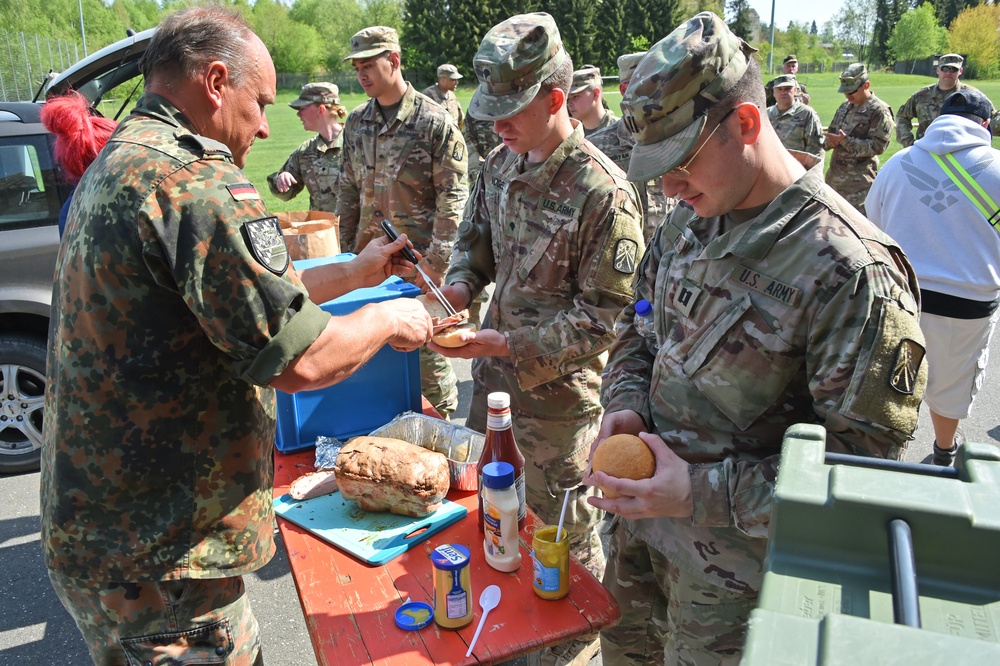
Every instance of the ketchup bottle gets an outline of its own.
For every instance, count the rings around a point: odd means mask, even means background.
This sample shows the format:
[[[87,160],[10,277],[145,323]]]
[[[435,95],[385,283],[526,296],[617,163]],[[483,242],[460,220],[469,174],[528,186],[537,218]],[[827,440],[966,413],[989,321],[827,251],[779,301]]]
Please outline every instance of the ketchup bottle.
[[[488,410],[487,431],[482,453],[477,466],[478,477],[479,529],[483,532],[483,468],[486,464],[494,462],[507,462],[514,467],[514,487],[518,500],[518,530],[523,529],[526,518],[524,458],[517,445],[513,434],[510,407],[510,395],[504,392],[495,392],[488,395]]]

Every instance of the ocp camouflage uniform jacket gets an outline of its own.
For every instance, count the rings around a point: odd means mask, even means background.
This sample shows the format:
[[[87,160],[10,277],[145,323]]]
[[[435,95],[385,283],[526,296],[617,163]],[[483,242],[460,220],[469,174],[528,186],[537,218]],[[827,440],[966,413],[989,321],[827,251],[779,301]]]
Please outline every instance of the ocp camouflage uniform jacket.
[[[383,219],[389,218],[400,233],[405,233],[424,259],[437,273],[446,273],[463,208],[468,197],[465,141],[447,111],[408,85],[395,118],[387,127],[373,98],[352,111],[345,124],[338,208],[342,249],[358,252],[382,232],[379,225]]]
[[[623,172],[627,172],[635,140],[620,119],[609,126],[588,136],[587,140],[600,150],[620,168]],[[656,228],[662,223],[666,214],[675,204],[673,199],[666,197],[659,180],[655,179],[650,181],[633,183],[638,191],[643,211],[643,236],[646,243],[650,241]]]
[[[50,328],[41,484],[41,537],[47,567],[72,578],[123,581],[226,577],[248,573],[264,565],[273,554],[273,444],[275,432],[275,396],[267,384],[318,337],[331,317],[312,302],[289,266],[280,228],[223,144],[191,134],[181,113],[163,98],[146,94],[118,128],[76,189],[59,255]]]
[[[905,147],[913,146],[914,140],[912,125],[912,120],[915,116],[918,121],[916,139],[922,138],[931,122],[939,115],[944,102],[951,94],[964,90],[969,90],[979,92],[976,88],[958,80],[955,88],[945,91],[940,89],[937,82],[918,90],[898,109],[896,116],[896,138]],[[993,108],[990,130],[994,136],[1000,136],[1000,114]]]
[[[653,302],[657,348],[653,348],[633,327],[634,306],[627,307],[604,376],[602,399],[606,412],[633,410],[691,467],[693,517],[688,519],[641,519],[629,524],[638,535],[686,571],[711,584],[751,594],[759,586],[783,433],[794,423],[818,423],[826,427],[829,450],[890,459],[900,458],[915,427],[926,374],[918,315],[916,278],[899,247],[821,181],[821,169],[811,169],[752,219],[699,218],[688,207],[678,207],[660,229],[642,261],[635,296]]]
[[[568,419],[599,416],[600,377],[614,333],[615,318],[632,297],[634,274],[643,245],[638,196],[621,171],[583,138],[582,124],[574,120],[575,129],[543,164],[525,170],[525,157],[503,147],[490,154],[470,199],[460,233],[456,259],[445,281],[468,283],[474,297],[490,282],[496,283],[483,326],[505,334],[511,357],[484,357],[475,360],[474,374],[487,370],[514,396],[520,396],[519,413],[535,418]]]
[[[460,103],[454,91],[443,91],[436,85],[432,85],[423,90],[422,93],[446,109],[451,115],[456,124],[460,130],[464,130],[465,126],[465,115]]]
[[[339,189],[339,180],[343,135],[341,131],[329,144],[320,133],[304,142],[293,152],[279,171],[268,176],[268,182],[270,193],[282,201],[288,201],[294,198],[305,188],[309,194],[309,209],[335,213]],[[280,172],[289,172],[296,181],[285,193],[279,192],[274,181]]]
[[[892,111],[886,103],[874,95],[858,106],[846,101],[838,108],[828,128],[829,134],[843,130],[846,136],[833,151],[826,179],[827,183],[856,207],[860,208],[877,174],[879,162],[878,155],[884,153],[889,143],[893,126]],[[830,149],[824,139],[824,149]]]
[[[819,116],[813,108],[794,101],[790,108],[782,112],[776,104],[767,108],[767,116],[786,149],[808,153],[822,159],[823,126]]]
[[[590,136],[596,133],[606,129],[619,120],[612,111],[606,108],[604,115],[598,125],[592,129],[588,129],[584,128],[585,137],[589,139]]]

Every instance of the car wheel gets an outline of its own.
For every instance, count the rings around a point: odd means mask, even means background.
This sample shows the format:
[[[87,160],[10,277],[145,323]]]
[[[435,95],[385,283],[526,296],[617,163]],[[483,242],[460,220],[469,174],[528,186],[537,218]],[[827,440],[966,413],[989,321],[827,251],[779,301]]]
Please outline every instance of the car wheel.
[[[46,345],[44,340],[20,335],[0,335],[0,473],[10,473],[32,471],[39,469],[42,443],[43,411],[45,384]]]

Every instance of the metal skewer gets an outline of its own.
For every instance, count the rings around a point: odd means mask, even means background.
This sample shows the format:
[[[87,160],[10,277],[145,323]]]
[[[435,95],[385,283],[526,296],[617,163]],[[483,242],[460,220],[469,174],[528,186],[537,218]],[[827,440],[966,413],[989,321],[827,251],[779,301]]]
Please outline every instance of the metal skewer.
[[[404,246],[402,253],[406,259],[412,263],[423,278],[429,289],[450,316],[456,316],[458,313],[452,305],[444,296],[436,284],[427,275],[418,263],[417,257],[408,246]],[[380,225],[384,232],[390,240],[395,241],[398,237],[398,233],[389,219],[383,219]]]

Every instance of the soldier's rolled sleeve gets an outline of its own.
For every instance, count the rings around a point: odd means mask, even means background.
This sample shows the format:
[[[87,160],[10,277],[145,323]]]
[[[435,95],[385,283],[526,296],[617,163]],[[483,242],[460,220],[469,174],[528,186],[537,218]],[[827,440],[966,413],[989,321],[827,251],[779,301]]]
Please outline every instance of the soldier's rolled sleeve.
[[[914,142],[914,138],[912,124],[912,120],[916,114],[914,106],[914,98],[912,97],[899,108],[896,114],[896,136],[899,143],[906,147],[911,146]]]
[[[716,463],[694,464],[689,466],[692,502],[692,524],[713,527],[733,526],[751,537],[766,538],[773,499],[773,487],[776,475],[779,456],[775,455],[760,461],[740,461],[730,458]]]
[[[447,272],[452,256],[453,247],[468,195],[467,160],[465,140],[450,116],[445,115],[435,134],[432,169],[436,198],[432,238],[426,254],[425,259],[435,271],[443,274]]]
[[[598,274],[603,254],[614,246],[615,215],[625,215],[632,223],[630,237],[642,249],[642,217],[635,200],[620,189],[584,209],[578,237],[581,241],[578,283],[582,289],[572,298],[573,306],[541,320],[532,326],[525,326],[509,331],[508,342],[519,385],[525,391],[575,371],[588,364],[614,341],[614,323],[617,316],[632,299],[632,291],[617,293],[605,288]]]
[[[299,194],[303,190],[305,185],[299,162],[300,155],[300,151],[296,149],[278,172],[270,174],[267,178],[270,193],[277,198],[283,201],[290,201]],[[296,182],[292,183],[286,192],[279,191],[276,184],[276,178],[282,172],[287,172],[292,175]]]
[[[811,121],[809,125],[805,130],[806,140],[805,152],[809,153],[818,157],[822,157],[823,153],[823,143],[824,137],[822,123],[817,113],[811,114]]]
[[[341,157],[341,161],[339,177],[339,192],[337,200],[337,213],[339,217],[340,244],[343,251],[349,251],[353,249],[360,221],[361,206],[360,199],[360,189],[356,176],[357,163],[364,169],[364,155],[354,155],[353,141],[344,141]],[[347,137],[358,131],[354,116],[349,116],[342,134]]]

